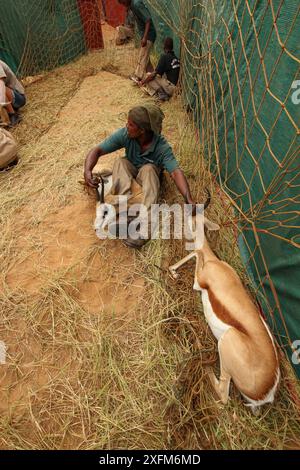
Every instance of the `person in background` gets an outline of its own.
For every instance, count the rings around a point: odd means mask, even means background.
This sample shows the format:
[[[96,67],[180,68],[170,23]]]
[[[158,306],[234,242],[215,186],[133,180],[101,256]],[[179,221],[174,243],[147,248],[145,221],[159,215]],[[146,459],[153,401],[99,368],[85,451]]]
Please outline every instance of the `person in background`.
[[[25,105],[26,102],[25,91],[23,86],[10,68],[4,61],[0,60],[0,106],[4,107],[8,113],[10,121],[10,127],[12,127],[19,123],[21,119],[20,115],[18,114],[18,110]]]
[[[134,75],[130,78],[137,83],[144,78],[146,72],[153,72],[153,67],[150,58],[150,53],[156,39],[156,31],[149,11],[143,0],[117,0],[124,6],[133,13],[141,39],[141,46],[139,54],[138,63]]]
[[[161,56],[157,66],[154,72],[146,74],[146,77],[138,84],[151,96],[156,95],[161,101],[169,100],[173,95],[179,79],[180,69],[180,62],[174,53],[173,38],[167,37],[164,41],[164,52]]]
[[[17,150],[17,144],[14,138],[11,133],[4,129],[0,127],[0,172],[6,171],[14,166],[18,163]]]
[[[134,23],[135,25],[133,14],[129,9],[128,11],[124,25],[121,25],[116,28],[118,33],[116,40],[116,45],[119,46],[125,44],[134,38]]]

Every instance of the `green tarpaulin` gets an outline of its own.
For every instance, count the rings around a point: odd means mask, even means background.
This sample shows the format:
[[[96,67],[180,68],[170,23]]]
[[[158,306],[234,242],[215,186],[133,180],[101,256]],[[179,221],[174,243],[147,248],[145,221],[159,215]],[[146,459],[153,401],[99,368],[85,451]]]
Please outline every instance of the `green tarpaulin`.
[[[21,75],[32,75],[58,66],[67,63],[86,51],[86,47],[81,20],[76,0],[61,1],[57,0],[16,0],[12,1],[0,0],[0,58],[10,65],[14,72],[18,70]]]
[[[158,48],[164,36],[173,34],[181,44],[182,80],[185,101],[194,112],[194,118],[203,137],[202,147],[213,172],[218,178],[220,185],[236,205],[236,212],[239,216],[239,246],[246,268],[257,289],[257,297],[269,323],[280,344],[284,347],[300,378],[300,365],[292,361],[293,354],[291,346],[300,338],[300,273],[299,190],[300,186],[299,169],[300,152],[299,145],[300,100],[296,100],[295,90],[296,80],[300,80],[299,63],[299,36],[300,26],[299,3],[275,0],[271,2],[206,0],[201,2],[194,0],[147,0],[159,33]]]

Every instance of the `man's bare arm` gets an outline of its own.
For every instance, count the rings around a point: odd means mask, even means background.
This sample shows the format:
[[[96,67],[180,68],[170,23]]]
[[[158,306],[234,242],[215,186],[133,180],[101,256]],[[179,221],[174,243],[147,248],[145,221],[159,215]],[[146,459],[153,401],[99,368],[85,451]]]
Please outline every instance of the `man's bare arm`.
[[[147,20],[145,27],[145,30],[143,38],[141,42],[141,46],[144,47],[146,47],[150,30],[151,24],[151,19]]]
[[[85,162],[84,176],[86,184],[91,187],[93,188],[97,188],[98,187],[98,183],[97,182],[93,177],[92,171],[95,166],[97,163],[99,158],[104,155],[104,153],[101,148],[97,146],[90,151],[87,156]]]
[[[186,178],[182,170],[180,169],[175,169],[170,175],[174,181],[178,189],[184,198],[187,204],[191,204],[194,206],[193,210],[193,214],[195,210],[195,203],[191,195],[190,189]]]

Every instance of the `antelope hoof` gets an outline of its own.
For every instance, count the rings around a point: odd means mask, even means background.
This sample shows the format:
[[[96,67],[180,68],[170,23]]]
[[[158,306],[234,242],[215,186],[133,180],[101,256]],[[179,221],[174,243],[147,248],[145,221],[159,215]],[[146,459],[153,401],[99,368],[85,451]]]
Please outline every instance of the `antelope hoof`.
[[[170,268],[170,272],[173,279],[177,279],[179,278],[179,274],[174,269]]]

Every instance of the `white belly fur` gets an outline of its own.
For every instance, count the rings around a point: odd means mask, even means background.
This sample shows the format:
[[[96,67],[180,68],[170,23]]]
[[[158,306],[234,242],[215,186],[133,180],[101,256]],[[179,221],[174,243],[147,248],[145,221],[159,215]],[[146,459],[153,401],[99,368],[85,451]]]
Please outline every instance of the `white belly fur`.
[[[231,326],[221,321],[215,314],[211,305],[208,294],[207,290],[203,289],[201,289],[203,307],[206,320],[210,327],[216,339],[219,341],[223,334],[231,328]]]

